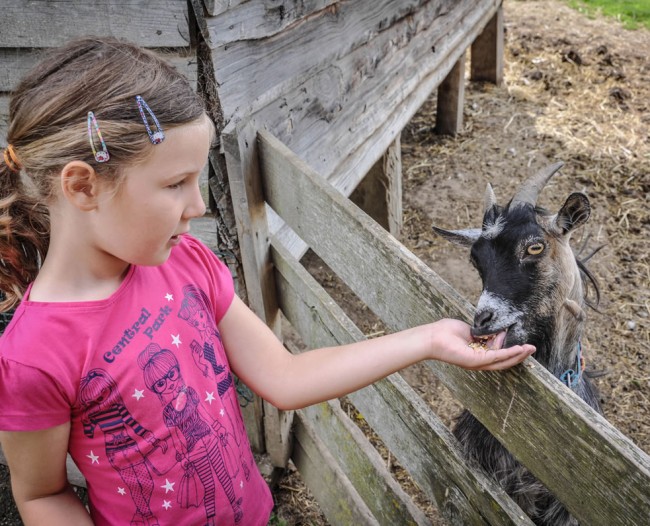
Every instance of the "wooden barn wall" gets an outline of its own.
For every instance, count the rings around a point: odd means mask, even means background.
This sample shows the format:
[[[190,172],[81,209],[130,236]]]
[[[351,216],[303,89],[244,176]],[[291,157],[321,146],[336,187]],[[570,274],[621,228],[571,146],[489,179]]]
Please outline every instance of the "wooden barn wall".
[[[254,127],[266,128],[345,194],[349,194],[402,130],[416,111],[455,64],[500,6],[501,0],[311,0],[229,2],[227,11],[219,7],[226,2],[193,0],[201,31],[211,50],[211,58],[225,121],[234,124],[245,118],[254,119]]]

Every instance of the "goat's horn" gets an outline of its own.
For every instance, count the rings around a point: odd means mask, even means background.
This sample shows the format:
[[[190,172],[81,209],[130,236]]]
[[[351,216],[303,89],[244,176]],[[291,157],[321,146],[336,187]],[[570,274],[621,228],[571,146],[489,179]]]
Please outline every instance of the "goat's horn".
[[[522,184],[513,198],[510,206],[512,207],[523,204],[530,204],[535,206],[538,196],[541,191],[551,178],[564,164],[563,162],[558,162],[544,168],[523,183]]]
[[[496,197],[492,187],[490,183],[487,183],[484,199],[484,211],[487,212],[491,209],[496,205]]]

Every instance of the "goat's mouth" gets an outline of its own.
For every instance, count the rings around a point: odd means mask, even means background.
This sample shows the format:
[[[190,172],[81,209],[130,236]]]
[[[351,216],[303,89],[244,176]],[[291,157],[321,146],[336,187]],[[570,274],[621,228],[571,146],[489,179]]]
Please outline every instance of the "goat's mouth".
[[[503,346],[506,339],[507,333],[507,328],[500,331],[494,333],[484,334],[477,334],[472,328],[471,332],[475,342],[477,342],[482,348],[494,350],[501,349]]]

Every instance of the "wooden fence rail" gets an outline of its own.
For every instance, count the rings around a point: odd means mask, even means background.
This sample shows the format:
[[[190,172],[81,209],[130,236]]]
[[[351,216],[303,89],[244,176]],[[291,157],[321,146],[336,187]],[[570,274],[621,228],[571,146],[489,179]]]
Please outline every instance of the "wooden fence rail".
[[[436,362],[428,363],[434,372],[510,451],[553,491],[579,520],[590,525],[645,524],[650,514],[650,458],[627,438],[531,358],[525,364],[501,373],[471,372]],[[265,198],[268,204],[368,306],[393,331],[447,316],[470,318],[471,307],[429,268],[355,206],[277,139],[266,132],[259,132],[260,169]],[[365,404],[358,392],[352,399],[363,415],[409,471],[424,491],[438,500],[441,494],[460,496],[453,504],[438,501],[439,509],[456,523],[473,524],[472,515],[490,523],[521,523],[520,514],[481,476],[480,483],[468,482],[474,488],[474,494],[458,481],[464,477],[476,477],[474,470],[465,467],[462,476],[442,466],[457,454],[457,447],[446,428],[438,433],[437,425],[429,423],[420,430],[417,426],[431,417],[418,403],[411,403],[413,410],[398,409],[399,423],[385,425],[388,413],[376,402],[381,398],[388,403],[394,395],[384,394]],[[326,322],[341,317],[322,313],[336,311],[330,298],[317,302],[305,292],[301,300],[305,305],[293,311],[313,312],[323,327],[316,329],[316,321],[302,321],[289,309],[288,286],[278,286],[280,304],[306,340],[319,341],[315,335],[340,333],[340,323]],[[502,508],[510,510],[509,518],[484,516],[494,507],[482,505],[473,512],[463,506],[472,506],[476,495],[484,495],[487,489]],[[286,280],[288,260],[277,246],[273,253],[278,272]],[[388,392],[391,378],[367,389]],[[299,290],[316,290],[298,282],[290,288],[297,294]],[[427,462],[441,464],[419,474],[418,470]],[[355,339],[360,336],[353,328],[341,341]],[[407,389],[394,388],[400,398]],[[406,423],[419,417],[419,424]],[[435,450],[435,443],[444,445]]]

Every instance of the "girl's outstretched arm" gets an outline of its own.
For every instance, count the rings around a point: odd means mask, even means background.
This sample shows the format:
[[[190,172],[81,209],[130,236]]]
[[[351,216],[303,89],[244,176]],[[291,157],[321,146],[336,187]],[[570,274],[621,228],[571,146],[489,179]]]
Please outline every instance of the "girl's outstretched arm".
[[[521,362],[535,350],[531,345],[516,346],[506,349],[475,350],[468,345],[471,340],[469,324],[456,320],[447,319],[373,339],[340,346],[319,349],[295,355],[286,350],[270,330],[239,298],[235,297],[231,306],[219,324],[221,334],[232,369],[254,391],[280,409],[295,409],[347,394],[424,359],[435,359],[469,369],[492,370],[504,369]],[[503,337],[495,342],[500,345]]]
[[[70,428],[70,423],[59,426],[39,431],[17,432],[0,432],[0,442],[9,465],[13,495],[25,526],[55,525],[68,526],[80,526],[93,525],[90,516],[68,482],[66,468],[66,458]]]

